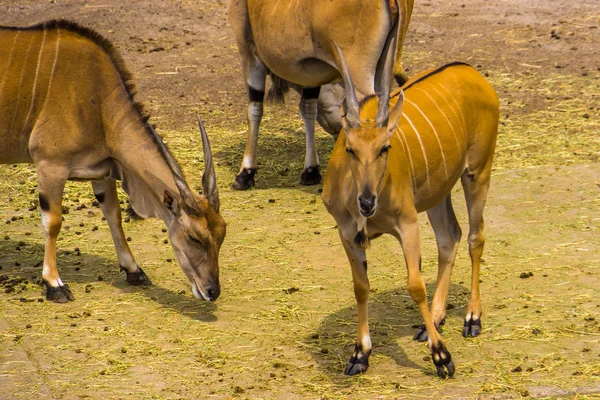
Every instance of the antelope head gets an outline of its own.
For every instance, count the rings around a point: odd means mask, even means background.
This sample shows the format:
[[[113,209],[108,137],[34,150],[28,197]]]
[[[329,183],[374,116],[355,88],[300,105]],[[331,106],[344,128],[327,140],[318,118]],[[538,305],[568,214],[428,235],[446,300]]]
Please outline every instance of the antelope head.
[[[390,113],[389,102],[389,96],[391,84],[394,46],[388,46],[386,59],[381,75],[382,81],[379,86],[381,91],[378,95],[378,108],[376,113],[368,107],[361,108],[342,52],[338,45],[334,44],[337,52],[341,73],[344,83],[346,95],[342,120],[343,129],[345,133],[345,147],[348,154],[350,169],[358,192],[357,197],[358,208],[361,215],[366,218],[372,217],[376,213],[378,195],[383,187],[384,178],[388,163],[388,154],[391,147],[390,139],[402,115],[403,101],[403,91]]]
[[[181,170],[167,148],[159,139],[161,150],[171,169],[180,196],[165,189],[163,203],[172,215],[168,223],[169,236],[179,264],[192,285],[192,292],[196,298],[212,301],[216,300],[220,293],[218,257],[220,248],[225,236],[226,225],[218,210],[220,205],[212,154],[209,141],[202,121],[197,117],[202,139],[205,167],[202,179],[203,195],[199,195],[191,190],[184,179]]]

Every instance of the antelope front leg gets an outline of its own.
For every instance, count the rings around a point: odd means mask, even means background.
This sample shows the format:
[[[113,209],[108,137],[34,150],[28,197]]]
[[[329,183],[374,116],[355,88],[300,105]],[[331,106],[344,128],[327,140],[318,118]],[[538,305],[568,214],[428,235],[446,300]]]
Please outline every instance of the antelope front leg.
[[[315,130],[315,126],[317,115],[317,103],[321,87],[302,88],[301,98],[299,106],[300,113],[304,123],[306,135],[306,152],[303,172],[301,176],[301,185],[314,185],[321,182],[320,169],[318,155],[316,147]]]
[[[399,238],[402,245],[408,272],[408,291],[412,298],[418,306],[424,321],[429,340],[429,345],[433,362],[436,367],[437,373],[440,377],[453,376],[455,368],[450,355],[443,342],[433,322],[432,316],[427,305],[427,297],[425,285],[420,270],[420,244],[419,229],[415,212],[413,217],[408,220],[402,221],[400,228]]]
[[[370,288],[367,273],[367,267],[366,254],[365,250],[346,240],[340,231],[340,237],[349,260],[351,266],[355,297],[357,302],[358,320],[358,333],[354,352],[348,363],[344,372],[347,375],[354,375],[364,372],[368,369],[368,359],[370,355],[372,346],[369,333],[368,320],[368,299]]]
[[[47,290],[46,295],[47,300],[62,303],[75,300],[68,286],[62,282],[59,275],[56,262],[56,241],[62,225],[62,197],[66,180],[68,175],[68,171],[59,167],[45,163],[36,163],[36,167],[38,179],[39,200],[42,217],[42,223],[44,230],[45,248],[43,269],[42,276]]]
[[[132,285],[151,285],[151,282],[144,272],[136,263],[126,240],[122,227],[121,211],[116,188],[116,181],[110,178],[108,178],[103,181],[97,182],[92,182],[94,194],[101,206],[104,215],[109,226],[117,254],[120,268],[126,272],[126,281]]]

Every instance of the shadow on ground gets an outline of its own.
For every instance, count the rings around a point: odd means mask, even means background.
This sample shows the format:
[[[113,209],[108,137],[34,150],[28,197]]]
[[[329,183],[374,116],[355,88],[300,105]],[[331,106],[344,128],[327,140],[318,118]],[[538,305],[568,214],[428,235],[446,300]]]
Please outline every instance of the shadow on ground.
[[[85,285],[94,283],[97,291],[97,284],[104,284],[109,296],[110,287],[114,287],[125,293],[141,293],[164,307],[172,309],[200,321],[211,322],[217,319],[213,313],[216,309],[216,304],[211,302],[205,302],[185,294],[171,291],[158,285],[151,271],[145,271],[154,284],[148,287],[130,286],[125,280],[125,273],[119,270],[116,259],[108,259],[96,255],[72,251],[58,250],[57,259],[60,276],[64,283],[71,284],[75,297],[75,301],[85,301],[84,297]],[[5,276],[0,283],[0,288],[8,296],[20,298],[26,295],[33,296],[39,287],[39,296],[45,298],[45,287],[42,282],[42,266],[44,250],[43,245],[9,239],[0,241],[0,276]],[[83,288],[75,288],[74,284],[80,284]],[[175,262],[173,268],[179,268]]]
[[[412,361],[416,355],[408,356],[406,352],[399,344],[400,338],[405,343],[407,338],[412,338],[422,322],[422,318],[415,304],[408,296],[404,288],[373,293],[369,299],[369,321],[370,333],[373,346],[371,357],[371,365],[374,354],[382,355],[392,360],[401,368],[408,368],[421,370],[425,374],[433,375],[436,370],[425,362],[418,364]],[[357,314],[355,304],[329,315],[324,319],[317,331],[305,338],[305,342],[312,356],[316,361],[320,370],[334,379],[344,377],[343,372],[347,362],[352,355],[357,333]],[[467,302],[467,291],[462,285],[450,285],[450,297],[460,296],[461,307],[454,307],[446,312],[446,319],[462,321],[464,317],[464,306]],[[435,289],[435,285],[426,285],[430,299]],[[441,332],[443,337],[445,332],[443,326]],[[457,332],[447,332],[453,334]]]
[[[305,140],[304,130],[300,131],[287,127],[276,127],[277,134],[260,131],[257,154],[258,169],[255,177],[256,183],[255,190],[281,188],[288,188],[292,187],[311,192],[320,185],[304,186],[299,183],[303,169],[305,154]],[[225,149],[214,150],[215,159],[221,166],[225,166],[232,177],[237,175],[243,158],[246,141],[246,133],[244,132],[237,137],[233,136]],[[320,163],[322,179],[324,179],[326,166],[334,144],[333,138],[325,134],[319,134],[316,139],[318,152],[320,156]],[[231,186],[232,182],[222,182],[222,185]]]

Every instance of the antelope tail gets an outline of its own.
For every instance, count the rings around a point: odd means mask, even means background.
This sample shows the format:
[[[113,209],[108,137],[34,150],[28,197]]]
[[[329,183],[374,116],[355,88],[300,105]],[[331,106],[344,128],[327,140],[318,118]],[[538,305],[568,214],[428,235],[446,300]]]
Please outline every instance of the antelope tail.
[[[278,76],[272,73],[269,74],[271,81],[271,85],[266,97],[266,102],[272,104],[285,104],[285,95],[289,90],[290,86],[289,82]]]

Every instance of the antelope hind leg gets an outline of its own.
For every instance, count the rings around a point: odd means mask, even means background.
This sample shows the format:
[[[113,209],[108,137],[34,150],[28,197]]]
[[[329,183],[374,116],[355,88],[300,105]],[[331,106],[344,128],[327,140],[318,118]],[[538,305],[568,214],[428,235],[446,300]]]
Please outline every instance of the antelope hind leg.
[[[403,249],[408,273],[408,290],[411,297],[419,307],[428,334],[429,344],[433,362],[436,368],[437,374],[443,378],[454,376],[455,368],[451,356],[444,344],[435,326],[427,304],[427,297],[425,285],[420,270],[420,248],[419,229],[415,210],[414,214],[411,218],[405,217],[400,226],[399,238]]]
[[[313,185],[321,183],[321,176],[318,155],[316,147],[315,128],[317,113],[317,104],[321,87],[314,87],[312,88],[303,88],[299,106],[300,113],[303,120],[306,134],[306,150],[305,161],[300,183],[303,185]]]
[[[448,296],[451,275],[461,237],[461,230],[457,220],[452,206],[450,193],[446,198],[435,207],[427,211],[428,217],[435,234],[438,251],[438,273],[435,293],[433,298],[431,310],[432,317],[436,330],[445,324],[447,298]],[[428,340],[427,331],[423,323],[413,339],[423,342]]]
[[[461,181],[463,187],[468,210],[469,220],[469,234],[468,239],[469,249],[472,265],[471,292],[471,297],[467,307],[463,330],[463,337],[474,337],[479,335],[482,328],[481,321],[482,309],[480,297],[480,287],[479,283],[480,275],[480,262],[484,247],[485,239],[483,232],[484,223],[483,218],[483,212],[489,187],[490,177],[489,167],[484,172],[480,173],[475,172],[470,174],[466,171],[462,174]]]

